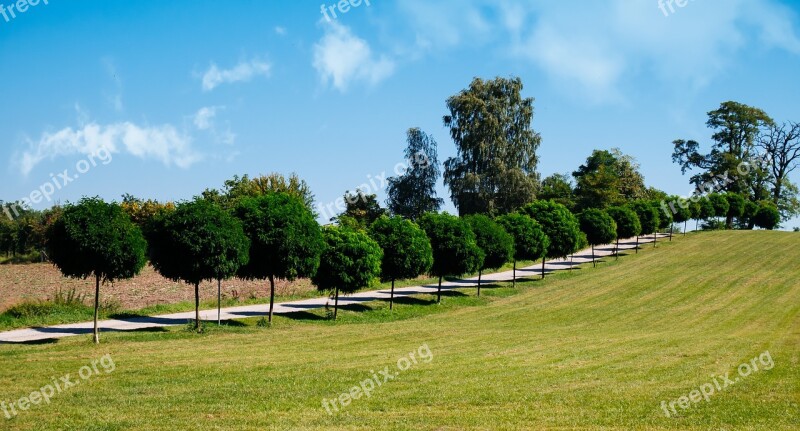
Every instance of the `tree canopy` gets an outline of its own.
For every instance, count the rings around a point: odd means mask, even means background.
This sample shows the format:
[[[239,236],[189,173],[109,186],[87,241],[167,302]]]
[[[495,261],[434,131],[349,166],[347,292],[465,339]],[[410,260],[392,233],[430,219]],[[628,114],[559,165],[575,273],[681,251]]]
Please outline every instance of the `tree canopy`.
[[[369,234],[379,245],[383,251],[383,256],[381,264],[381,279],[392,283],[391,289],[390,308],[393,308],[394,288],[394,280],[409,279],[414,278],[429,271],[433,263],[433,257],[430,241],[424,231],[411,221],[400,217],[393,217],[381,216],[370,227]]]
[[[386,202],[388,209],[392,214],[397,215],[413,220],[418,220],[425,213],[439,210],[444,201],[436,195],[436,185],[441,173],[439,166],[436,141],[429,135],[417,128],[412,128],[407,131],[407,147],[405,151],[405,156],[409,164],[408,169],[398,177],[392,177],[388,179],[387,193],[388,197]]]
[[[512,282],[515,287],[516,275],[516,263],[520,260],[536,260],[544,258],[550,245],[550,240],[539,223],[527,215],[518,212],[508,214],[498,217],[497,221],[513,238],[514,247],[513,260],[513,277]]]
[[[578,250],[580,227],[577,218],[565,206],[552,201],[537,200],[521,209],[521,213],[528,215],[540,224],[550,243],[547,249],[546,257],[551,258],[564,258]]]

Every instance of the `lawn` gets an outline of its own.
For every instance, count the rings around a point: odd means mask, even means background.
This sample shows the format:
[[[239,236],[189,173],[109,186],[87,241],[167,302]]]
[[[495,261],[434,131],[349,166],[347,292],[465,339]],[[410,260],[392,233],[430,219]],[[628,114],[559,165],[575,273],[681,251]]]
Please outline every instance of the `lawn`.
[[[81,382],[9,420],[0,412],[3,429],[147,430],[356,429],[494,430],[499,429],[736,429],[797,430],[800,423],[800,236],[792,232],[738,232],[695,233],[618,260],[537,281],[519,282],[517,292],[504,285],[486,289],[483,297],[475,298],[473,289],[454,292],[436,306],[427,295],[404,301],[391,314],[380,301],[340,313],[340,322],[324,321],[324,309],[277,319],[272,329],[256,327],[254,318],[195,335],[181,327],[142,333],[104,333],[100,347],[91,345],[88,337],[75,337],[47,345],[0,345],[0,401],[15,402],[66,374]],[[673,401],[677,413],[667,417],[662,406],[726,375],[741,380],[684,409]],[[330,402],[357,385],[369,389],[368,380],[375,386],[369,397],[361,396],[345,407]],[[113,372],[102,366],[86,381],[77,374],[105,355],[114,360]],[[745,363],[759,365],[759,370],[740,378],[736,368]],[[750,362],[767,351],[772,362]],[[386,371],[396,376],[384,382]]]

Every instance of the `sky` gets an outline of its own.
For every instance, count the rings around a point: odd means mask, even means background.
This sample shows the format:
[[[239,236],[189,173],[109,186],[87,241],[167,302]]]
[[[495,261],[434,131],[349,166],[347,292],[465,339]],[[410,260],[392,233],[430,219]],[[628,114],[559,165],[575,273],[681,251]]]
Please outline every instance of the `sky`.
[[[23,0],[19,3],[0,0],[0,185],[0,200],[12,201],[27,197],[40,209],[90,196],[119,201],[124,193],[165,201],[187,200],[209,188],[219,188],[235,174],[297,173],[313,189],[322,219],[338,212],[332,204],[347,190],[364,189],[385,201],[385,180],[403,169],[406,130],[417,126],[437,140],[440,163],[457,152],[443,121],[446,99],[467,87],[473,78],[518,77],[524,82],[523,96],[535,98],[532,128],[542,135],[539,170],[542,176],[575,171],[595,149],[619,148],[639,161],[647,184],[684,197],[693,192],[689,180],[671,160],[673,139],[694,139],[709,149],[711,132],[705,127],[707,113],[729,99],[761,108],[778,121],[800,121],[800,1],[794,0],[611,0],[601,1],[421,0],[305,1],[207,0],[177,1]],[[450,212],[456,212],[442,183],[438,190]],[[788,228],[800,225],[797,219],[784,224]]]

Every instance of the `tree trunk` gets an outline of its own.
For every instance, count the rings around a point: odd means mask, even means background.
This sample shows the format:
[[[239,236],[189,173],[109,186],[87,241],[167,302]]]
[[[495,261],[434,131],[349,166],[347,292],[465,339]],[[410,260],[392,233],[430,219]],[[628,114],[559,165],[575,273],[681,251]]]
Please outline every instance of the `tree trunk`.
[[[221,325],[221,279],[218,279],[218,325]]]
[[[338,312],[339,290],[338,285],[335,289],[335,299],[334,316],[334,320],[338,319],[337,318]]]
[[[545,257],[542,257],[542,270],[541,279],[544,279],[545,277]]]
[[[440,274],[438,282],[437,299],[437,303],[440,303],[441,301],[441,289],[442,281],[442,277]]]
[[[200,323],[199,302],[199,282],[196,282],[194,288],[195,286],[195,297],[196,319],[195,330],[200,333]]]
[[[480,269],[479,272],[478,284],[477,289],[477,296],[480,297],[481,285],[482,269]]]
[[[574,264],[574,254],[571,254],[570,257],[570,262],[569,271],[572,272]]]
[[[96,274],[96,283],[95,296],[94,313],[93,340],[95,344],[99,344],[98,314],[99,310],[100,281],[100,276]]]
[[[673,236],[674,223],[673,222],[670,226],[670,233],[669,240],[671,243]]]
[[[619,237],[616,238],[615,256],[615,260],[618,260],[619,256]]]
[[[272,321],[273,317],[274,304],[275,290],[274,276],[270,274],[269,278],[270,284],[270,303],[268,320],[268,324],[271,326]]]
[[[688,220],[685,220],[684,224],[684,228],[683,235],[685,238],[687,228]]]
[[[596,268],[595,251],[595,245],[593,244],[591,245],[592,253],[592,259],[593,267]]]
[[[654,234],[654,248],[656,248],[657,242],[657,231],[655,231]]]
[[[513,262],[512,279],[512,288],[515,288],[516,280],[516,257]]]
[[[393,303],[395,284],[395,280],[396,279],[392,278],[391,282],[391,286],[390,305],[390,310],[393,310]]]
[[[696,219],[696,227],[695,231],[698,231],[699,229],[699,219]]]
[[[635,248],[636,250],[636,254],[638,254],[639,246],[639,237],[637,234],[636,239],[636,244]]]

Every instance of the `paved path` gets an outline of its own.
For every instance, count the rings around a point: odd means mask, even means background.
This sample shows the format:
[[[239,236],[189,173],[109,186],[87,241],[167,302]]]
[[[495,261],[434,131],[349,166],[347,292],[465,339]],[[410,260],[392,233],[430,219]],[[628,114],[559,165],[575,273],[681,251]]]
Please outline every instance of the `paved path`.
[[[22,343],[89,334],[93,333],[93,322],[30,328],[4,332],[0,332],[0,343]],[[128,331],[178,325],[183,325],[195,318],[195,311],[156,316],[106,320],[97,323],[101,331]],[[317,298],[274,304],[274,314],[285,314],[322,308],[330,301],[328,297]],[[267,315],[269,308],[269,303],[236,307],[222,308],[221,320],[237,319]],[[586,263],[592,261],[591,248],[577,253],[571,259],[546,261],[545,274]],[[340,296],[339,301],[340,306],[362,303],[390,298],[390,289],[381,289],[374,291],[366,291],[347,296]],[[395,288],[395,297],[436,293],[437,285]],[[477,286],[477,277],[460,280],[443,282],[441,290]],[[501,282],[511,281],[513,277],[511,270],[482,276],[482,283]],[[517,278],[541,277],[542,267],[540,263],[532,266],[517,269]],[[613,255],[613,245],[597,246],[594,251],[597,257]],[[201,319],[211,321],[217,320],[217,309],[200,311]],[[620,241],[620,250],[631,250],[635,248],[635,240]],[[639,245],[653,242],[653,236],[640,237]]]

